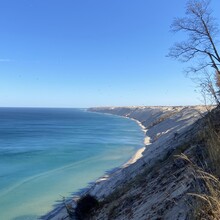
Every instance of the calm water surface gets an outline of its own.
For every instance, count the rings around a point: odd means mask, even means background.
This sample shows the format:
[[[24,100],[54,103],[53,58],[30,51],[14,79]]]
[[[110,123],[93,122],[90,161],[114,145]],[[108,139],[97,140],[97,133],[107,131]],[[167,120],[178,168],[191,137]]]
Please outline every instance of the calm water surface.
[[[57,109],[23,108],[0,108],[0,220],[30,220],[35,219],[51,210],[56,202],[62,198],[70,196],[72,192],[76,192],[105,173],[105,171],[121,165],[127,161],[143,144],[144,135],[137,123],[131,120],[116,116],[88,112],[81,109]]]

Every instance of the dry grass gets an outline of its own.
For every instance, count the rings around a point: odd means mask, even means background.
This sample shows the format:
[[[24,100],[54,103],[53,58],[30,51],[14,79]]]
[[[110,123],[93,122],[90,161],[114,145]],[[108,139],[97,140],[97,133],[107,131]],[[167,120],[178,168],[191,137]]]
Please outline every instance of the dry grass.
[[[220,218],[220,182],[218,178],[212,174],[205,171],[200,167],[199,167],[190,160],[186,155],[182,154],[178,157],[188,162],[188,164],[191,168],[195,179],[196,184],[195,185],[196,192],[194,193],[188,193],[188,195],[193,196],[195,200],[192,205],[193,213],[192,212],[193,217],[192,218],[196,220],[219,220]]]
[[[182,154],[180,156],[183,160],[187,161],[189,166],[192,168],[192,172],[194,176],[195,180],[195,193],[189,193],[189,195],[193,196],[195,200],[194,207],[193,206],[194,211],[193,213],[194,219],[198,220],[202,219],[207,220],[220,220],[220,179],[219,181],[220,173],[220,108],[218,107],[212,111],[208,114],[205,121],[205,125],[200,133],[200,139],[203,143],[205,147],[204,151],[207,157],[199,166],[191,161],[186,155]]]
[[[206,142],[206,149],[210,163],[211,164],[209,164],[213,173],[218,177],[220,177],[220,107],[219,107],[215,109],[208,115],[206,122],[206,129],[203,130],[203,134],[205,142]]]

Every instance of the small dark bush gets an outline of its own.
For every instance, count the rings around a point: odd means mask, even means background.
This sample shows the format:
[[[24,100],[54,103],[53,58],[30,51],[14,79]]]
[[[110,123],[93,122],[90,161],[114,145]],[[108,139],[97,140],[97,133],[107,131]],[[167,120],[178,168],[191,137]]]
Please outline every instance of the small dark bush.
[[[81,220],[85,219],[90,214],[92,210],[93,209],[97,207],[98,207],[98,200],[94,197],[90,195],[86,195],[79,199],[79,202],[78,200],[76,208],[75,210],[77,217]]]

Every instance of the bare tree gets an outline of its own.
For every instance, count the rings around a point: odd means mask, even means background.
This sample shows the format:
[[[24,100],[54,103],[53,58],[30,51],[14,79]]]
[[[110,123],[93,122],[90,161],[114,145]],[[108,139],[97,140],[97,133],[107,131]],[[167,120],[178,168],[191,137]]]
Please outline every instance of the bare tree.
[[[174,32],[178,32],[183,31],[188,35],[188,39],[182,42],[176,43],[170,50],[169,56],[173,58],[178,59],[184,62],[187,62],[195,58],[199,58],[200,62],[198,66],[194,66],[190,68],[190,71],[196,72],[201,70],[206,67],[210,66],[214,68],[219,75],[220,73],[219,69],[220,61],[220,57],[219,53],[217,49],[217,45],[215,40],[218,33],[218,26],[215,22],[215,20],[212,15],[212,12],[209,8],[210,0],[189,0],[187,4],[186,11],[186,17],[180,18],[175,18],[171,26],[171,30]]]
[[[203,75],[203,77],[200,77],[196,79],[196,83],[199,83],[200,92],[202,96],[203,100],[203,103],[207,106],[209,104],[214,105],[215,103],[219,104],[219,102],[216,90],[213,83],[213,75],[209,74],[206,70],[204,70]]]
[[[179,60],[183,62],[198,61],[191,66],[190,66],[187,72],[198,72],[203,71],[207,72],[207,68],[210,67],[215,69],[216,77],[216,86],[220,89],[220,56],[217,47],[217,43],[216,39],[219,32],[218,26],[215,20],[209,7],[210,0],[188,0],[186,7],[186,16],[182,18],[175,18],[171,26],[171,30],[174,32],[185,32],[188,38],[184,41],[176,43],[174,45],[170,50],[168,56]],[[214,89],[214,86],[211,88]],[[217,96],[214,97],[217,99]]]

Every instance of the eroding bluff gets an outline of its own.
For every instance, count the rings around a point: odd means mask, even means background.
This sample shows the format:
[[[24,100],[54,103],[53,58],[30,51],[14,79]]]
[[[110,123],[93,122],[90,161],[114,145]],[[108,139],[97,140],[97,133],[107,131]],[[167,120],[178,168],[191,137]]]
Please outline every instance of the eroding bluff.
[[[193,192],[196,186],[195,179],[191,167],[187,165],[185,161],[177,156],[183,153],[189,156],[196,164],[202,159],[201,146],[199,136],[201,131],[205,125],[204,119],[207,114],[207,107],[203,106],[188,106],[186,107],[178,106],[172,107],[119,107],[91,108],[90,111],[96,112],[113,114],[131,118],[139,121],[146,129],[146,136],[150,143],[148,143],[142,157],[137,162],[119,170],[111,175],[106,180],[98,182],[89,190],[88,194],[95,196],[100,203],[99,207],[92,211],[86,218],[95,220],[102,219],[135,219],[144,220],[165,219],[176,220],[191,219],[193,208],[193,198],[187,193]]]

